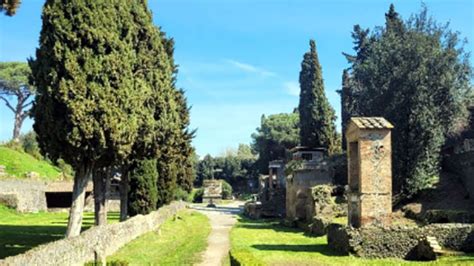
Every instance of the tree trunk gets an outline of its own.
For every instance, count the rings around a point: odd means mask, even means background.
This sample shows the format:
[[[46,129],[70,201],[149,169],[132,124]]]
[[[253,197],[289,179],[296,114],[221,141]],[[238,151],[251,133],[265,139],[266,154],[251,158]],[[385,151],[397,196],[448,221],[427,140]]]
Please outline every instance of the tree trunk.
[[[72,195],[72,203],[69,214],[68,225],[66,236],[68,238],[80,235],[81,230],[85,197],[87,184],[90,178],[91,172],[91,166],[82,166],[76,173],[74,179],[74,183]]]
[[[94,214],[95,220],[95,225],[107,225],[107,197],[106,195],[107,191],[107,187],[106,183],[109,178],[108,172],[108,168],[102,168],[96,170],[93,176],[94,190],[94,206],[95,210]]]
[[[120,221],[124,221],[127,219],[128,213],[128,194],[129,188],[128,171],[129,170],[124,167],[122,170],[121,182],[120,189]]]
[[[21,134],[21,128],[24,118],[22,118],[21,110],[16,112],[15,111],[15,116],[13,132],[13,139],[15,142],[19,142],[20,132]]]

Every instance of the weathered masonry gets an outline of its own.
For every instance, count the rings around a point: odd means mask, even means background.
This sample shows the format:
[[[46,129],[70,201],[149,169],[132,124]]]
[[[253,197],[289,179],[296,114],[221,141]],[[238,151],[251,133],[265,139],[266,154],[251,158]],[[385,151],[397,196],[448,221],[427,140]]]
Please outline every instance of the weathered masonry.
[[[350,119],[346,135],[348,146],[348,180],[349,186],[348,201],[348,221],[349,225],[356,228],[374,225],[380,225],[385,226],[390,225],[390,219],[392,211],[392,175],[391,152],[391,130],[394,126],[382,117],[354,117]]]
[[[203,199],[203,203],[217,203],[221,202],[222,196],[222,183],[220,180],[210,179],[208,180],[203,180],[203,186],[204,190]]]

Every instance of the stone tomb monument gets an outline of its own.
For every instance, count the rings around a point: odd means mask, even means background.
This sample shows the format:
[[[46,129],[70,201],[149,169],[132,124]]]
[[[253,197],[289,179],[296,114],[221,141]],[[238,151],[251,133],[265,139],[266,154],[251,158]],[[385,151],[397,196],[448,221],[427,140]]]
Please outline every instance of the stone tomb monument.
[[[392,179],[391,148],[391,130],[394,126],[382,117],[354,117],[349,120],[348,128],[346,132],[348,160],[348,182],[349,186],[348,197],[348,225],[357,228],[373,225],[378,225],[385,226],[390,225],[392,209]]]
[[[221,202],[222,196],[222,182],[219,180],[211,179],[207,179],[209,180],[203,180],[203,186],[204,190],[203,199],[203,203],[207,203],[208,204],[213,203],[215,204]]]

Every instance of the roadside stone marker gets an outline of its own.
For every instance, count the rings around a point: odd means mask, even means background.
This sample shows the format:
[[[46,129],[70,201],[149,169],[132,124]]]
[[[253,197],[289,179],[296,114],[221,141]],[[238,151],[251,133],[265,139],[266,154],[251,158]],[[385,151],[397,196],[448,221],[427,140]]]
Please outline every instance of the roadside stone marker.
[[[222,197],[222,182],[219,180],[210,179],[208,180],[203,180],[204,193],[203,196],[203,203],[218,203],[221,201]]]

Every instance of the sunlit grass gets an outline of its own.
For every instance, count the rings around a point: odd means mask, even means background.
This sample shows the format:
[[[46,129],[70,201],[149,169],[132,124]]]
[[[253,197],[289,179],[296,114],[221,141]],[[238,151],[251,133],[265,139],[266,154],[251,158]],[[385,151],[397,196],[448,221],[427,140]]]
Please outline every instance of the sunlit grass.
[[[305,235],[301,230],[294,228],[289,228],[282,226],[279,222],[270,220],[263,220],[255,221],[244,218],[240,218],[238,223],[234,227],[231,232],[231,249],[232,255],[245,265],[344,265],[399,265],[403,264],[438,265],[474,265],[474,254],[470,254],[463,256],[442,257],[437,262],[411,262],[399,259],[364,259],[351,256],[343,256],[336,253],[328,248],[326,237],[313,237]],[[342,218],[339,222],[343,223]]]
[[[145,234],[133,241],[129,243],[112,256],[107,258],[108,261],[116,261],[127,262],[132,265],[192,265],[200,261],[200,253],[204,251],[207,246],[207,238],[211,230],[208,218],[204,215],[192,210],[183,210],[174,218],[170,218],[163,224],[159,230],[153,231]]]

